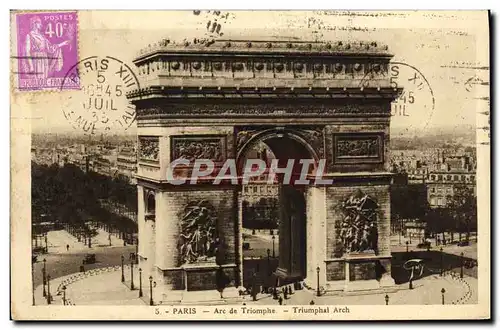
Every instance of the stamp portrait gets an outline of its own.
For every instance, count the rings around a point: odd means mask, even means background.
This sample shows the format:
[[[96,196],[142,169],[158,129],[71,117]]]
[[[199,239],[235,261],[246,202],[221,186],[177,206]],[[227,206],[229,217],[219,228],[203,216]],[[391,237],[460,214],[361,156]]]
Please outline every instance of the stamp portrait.
[[[44,12],[22,13],[16,14],[17,57],[17,77],[19,90],[26,91],[57,89],[61,84],[67,71],[78,61],[78,25],[77,12]],[[79,84],[65,84],[65,89],[79,89]]]

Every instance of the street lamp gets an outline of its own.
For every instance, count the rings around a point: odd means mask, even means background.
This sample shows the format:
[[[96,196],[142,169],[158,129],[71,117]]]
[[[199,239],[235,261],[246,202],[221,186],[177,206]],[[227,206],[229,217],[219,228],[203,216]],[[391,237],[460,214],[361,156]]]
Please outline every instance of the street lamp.
[[[256,281],[256,274],[257,273],[253,272],[252,277],[252,300],[254,301],[258,300],[256,298],[257,294]]]
[[[409,252],[409,243],[410,242],[406,241],[406,252]]]
[[[271,253],[270,249],[267,249],[267,253],[268,267],[268,273],[270,276],[271,272],[270,257],[270,253]]]
[[[461,259],[460,258],[461,263],[460,261],[461,264],[460,273],[460,278],[463,278],[464,266],[464,255],[463,251],[460,255]]]
[[[277,257],[275,255],[275,237],[273,234],[272,239],[273,246],[272,244],[273,250],[272,250],[273,252],[273,258]]]
[[[50,275],[47,275],[47,304],[49,304],[50,306],[51,302],[50,285],[50,279],[51,279]]]
[[[150,306],[153,306],[154,305],[153,298],[153,277],[151,276],[149,276],[150,288]]]
[[[35,262],[36,262],[34,258],[32,258],[32,265],[31,269],[32,281],[32,303],[34,307],[35,305],[35,292],[34,275],[34,268]]]
[[[443,276],[443,269],[444,265],[443,254],[443,249],[441,246],[440,251],[440,276]]]
[[[134,265],[134,261],[132,260],[130,261],[131,273],[131,290],[134,290],[133,272]]]
[[[142,285],[142,270],[143,269],[139,268],[139,297],[142,297],[143,296]]]
[[[124,273],[124,257],[122,254],[121,259],[121,282],[125,282]]]
[[[441,289],[442,299],[442,305],[446,304],[445,303],[445,299],[444,296],[445,292],[446,292],[444,288]]]
[[[389,302],[389,297],[387,293],[385,296],[385,301],[387,306]]]
[[[64,286],[62,287],[63,293],[63,305],[66,305],[66,286]]]
[[[320,279],[319,277],[320,273],[320,269],[319,265],[316,269],[317,273],[317,295],[319,298],[320,294]]]
[[[136,249],[135,255],[135,259],[137,265],[139,263],[138,252],[138,238],[136,241],[136,247],[135,251]]]
[[[46,282],[46,260],[44,257],[43,262],[42,274],[43,276],[43,297],[46,297],[46,292],[45,288]]]

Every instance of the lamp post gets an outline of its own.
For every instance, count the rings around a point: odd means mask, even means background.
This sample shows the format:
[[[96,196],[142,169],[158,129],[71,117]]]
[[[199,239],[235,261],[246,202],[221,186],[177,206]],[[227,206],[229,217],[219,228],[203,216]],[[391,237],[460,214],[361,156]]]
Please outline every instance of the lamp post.
[[[50,306],[51,302],[50,285],[50,279],[51,279],[50,275],[47,275],[47,304],[49,304]]]
[[[150,288],[150,306],[153,306],[154,305],[153,298],[153,277],[151,276],[149,276]]]
[[[46,297],[46,291],[45,287],[46,283],[46,260],[44,257],[43,262],[42,274],[43,278],[43,297]]]
[[[135,259],[137,265],[139,263],[138,252],[138,238],[136,241],[136,247],[135,251],[136,249],[135,255]]]
[[[139,297],[142,297],[143,296],[142,285],[142,270],[143,269],[139,268]]]
[[[445,303],[445,299],[444,296],[445,292],[446,292],[444,288],[441,289],[442,299],[442,305],[446,304]]]
[[[273,254],[273,258],[274,258],[276,257],[275,252],[275,235],[272,236],[272,240],[273,246],[272,244],[273,250],[272,249]]]
[[[387,293],[385,296],[385,302],[387,306],[389,302],[389,297]]]
[[[257,301],[256,296],[257,296],[256,279],[256,274],[257,273],[253,272],[252,277],[252,299],[253,301]]]
[[[130,261],[131,273],[131,290],[134,290],[133,272],[134,264],[134,260],[132,260]]]
[[[124,257],[122,254],[121,259],[121,282],[125,282],[124,273]]]
[[[316,269],[317,273],[317,295],[319,298],[320,294],[320,279],[319,277],[320,273],[320,269],[319,265]]]
[[[406,251],[408,254],[409,250],[409,243],[410,242],[406,241]]]
[[[464,255],[463,251],[460,255],[461,258],[460,261],[461,266],[460,271],[460,278],[463,278],[464,264]]]
[[[66,305],[66,286],[64,286],[62,287],[63,293],[63,305]]]
[[[33,258],[32,261],[31,273],[32,277],[32,303],[34,307],[35,305],[35,293],[34,276],[34,266],[36,261]]]
[[[441,246],[440,251],[440,276],[443,276],[443,269],[444,265],[443,254],[443,249]]]
[[[271,272],[270,257],[270,253],[271,253],[270,249],[267,249],[267,256],[268,264],[267,262],[268,266],[268,273],[270,276]]]

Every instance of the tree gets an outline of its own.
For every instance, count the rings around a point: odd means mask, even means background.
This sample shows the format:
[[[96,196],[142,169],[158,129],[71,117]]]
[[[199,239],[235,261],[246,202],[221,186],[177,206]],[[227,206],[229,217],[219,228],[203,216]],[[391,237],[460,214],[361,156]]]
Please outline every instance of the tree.
[[[460,234],[460,240],[462,232],[466,232],[466,236],[467,242],[470,238],[470,231],[477,228],[477,199],[474,195],[473,189],[470,188],[464,184],[459,184],[454,186],[454,195],[447,201],[447,207],[450,213],[450,217],[453,219],[454,227],[457,228]]]

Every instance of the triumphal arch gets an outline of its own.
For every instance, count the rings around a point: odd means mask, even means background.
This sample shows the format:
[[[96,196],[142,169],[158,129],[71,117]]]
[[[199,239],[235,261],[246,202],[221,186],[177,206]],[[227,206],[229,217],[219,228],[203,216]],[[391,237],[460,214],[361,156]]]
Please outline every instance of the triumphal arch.
[[[318,165],[323,160],[323,179],[303,186],[280,184],[279,263],[273,272],[278,284],[301,280],[310,288],[330,291],[375,289],[394,284],[391,275],[389,186],[391,181],[388,154],[391,103],[400,91],[391,86],[389,75],[390,55],[387,46],[374,42],[322,42],[251,40],[193,40],[177,43],[165,39],[142,50],[134,61],[139,73],[141,88],[127,95],[136,108],[138,131],[138,169],[137,174],[140,265],[144,275],[152,274],[156,283],[155,299],[167,302],[182,302],[192,296],[205,299],[222,284],[228,297],[244,285],[245,263],[243,258],[242,197],[243,181],[223,180],[215,185],[211,176],[174,185],[166,175],[174,160],[186,159],[190,163],[175,167],[176,178],[191,177],[193,160],[210,159],[218,169],[230,158],[239,166],[251,147],[264,142],[281,164],[285,167],[288,159],[313,159],[308,177],[317,176]]]

